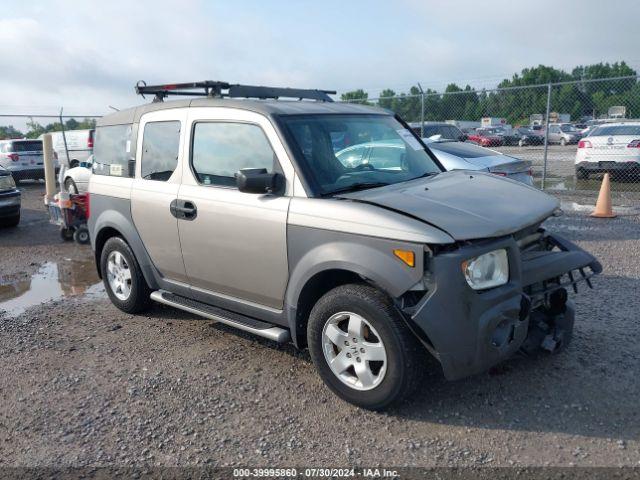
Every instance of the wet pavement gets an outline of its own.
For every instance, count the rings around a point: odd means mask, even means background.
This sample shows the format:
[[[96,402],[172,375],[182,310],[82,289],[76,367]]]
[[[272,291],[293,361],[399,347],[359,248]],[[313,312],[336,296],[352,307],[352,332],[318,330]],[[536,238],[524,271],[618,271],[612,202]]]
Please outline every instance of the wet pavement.
[[[68,297],[84,296],[97,297],[106,295],[103,284],[97,275],[94,262],[90,260],[79,260],[65,259],[59,262],[46,262],[27,280],[21,280],[9,282],[3,282],[0,276],[0,311],[8,316],[15,317],[23,313],[26,309],[52,301]]]
[[[436,360],[424,364],[428,377],[410,400],[385,414],[367,412],[340,401],[323,385],[306,353],[158,304],[142,315],[128,315],[116,309],[103,295],[94,273],[91,248],[63,242],[42,208],[41,188],[28,187],[23,198],[23,221],[17,229],[0,231],[0,303],[12,311],[0,317],[0,466],[96,467],[101,466],[167,467],[208,465],[268,467],[346,465],[491,466],[640,467],[640,414],[638,409],[640,360],[638,312],[640,308],[640,216],[621,216],[613,220],[594,219],[579,211],[549,220],[548,227],[592,252],[603,263],[604,273],[593,280],[595,290],[581,289],[576,301],[576,327],[572,344],[559,355],[511,359],[490,372],[455,382],[445,382]],[[21,312],[27,302],[36,305]]]

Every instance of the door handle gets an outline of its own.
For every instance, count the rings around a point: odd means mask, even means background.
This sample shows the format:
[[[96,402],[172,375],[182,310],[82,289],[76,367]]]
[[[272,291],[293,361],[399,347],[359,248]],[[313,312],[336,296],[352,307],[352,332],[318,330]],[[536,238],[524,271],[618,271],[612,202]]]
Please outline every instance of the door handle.
[[[170,207],[170,211],[173,216],[178,219],[189,220],[194,220],[197,216],[197,208],[192,201],[176,199],[171,202]]]

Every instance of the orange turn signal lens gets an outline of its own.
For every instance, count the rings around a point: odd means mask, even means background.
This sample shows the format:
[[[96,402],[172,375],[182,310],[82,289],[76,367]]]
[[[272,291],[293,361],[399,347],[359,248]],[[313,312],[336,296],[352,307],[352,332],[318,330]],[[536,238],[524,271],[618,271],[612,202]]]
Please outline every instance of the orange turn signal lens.
[[[415,267],[415,255],[413,251],[404,250],[398,249],[393,250],[394,255],[403,261],[407,265],[412,268]]]

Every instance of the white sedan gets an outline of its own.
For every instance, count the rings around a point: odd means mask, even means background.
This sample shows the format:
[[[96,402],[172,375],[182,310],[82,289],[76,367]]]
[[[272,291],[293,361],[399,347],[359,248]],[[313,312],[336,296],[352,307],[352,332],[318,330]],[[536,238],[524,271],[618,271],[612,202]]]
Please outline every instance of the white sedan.
[[[64,171],[62,180],[64,188],[68,193],[74,194],[87,192],[88,188],[89,179],[92,174],[93,154],[85,162],[81,162],[78,167],[71,168]]]
[[[579,141],[575,161],[576,177],[580,179],[587,179],[590,174],[601,173],[610,173],[617,177],[630,177],[640,175],[640,123],[630,123],[611,123],[598,126],[586,137]]]

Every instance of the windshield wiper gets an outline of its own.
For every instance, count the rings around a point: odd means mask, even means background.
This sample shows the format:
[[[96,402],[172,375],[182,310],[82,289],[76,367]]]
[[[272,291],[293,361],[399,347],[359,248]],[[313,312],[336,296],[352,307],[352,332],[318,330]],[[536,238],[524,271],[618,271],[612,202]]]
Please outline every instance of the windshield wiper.
[[[321,196],[327,196],[342,193],[354,192],[367,189],[380,187],[389,185],[389,182],[358,182],[348,186],[325,193]]]
[[[424,178],[437,175],[438,174],[442,172],[426,172],[423,174],[418,176],[411,179],[412,180],[418,179],[420,178]]]

